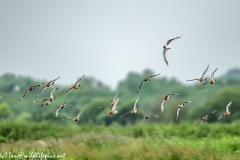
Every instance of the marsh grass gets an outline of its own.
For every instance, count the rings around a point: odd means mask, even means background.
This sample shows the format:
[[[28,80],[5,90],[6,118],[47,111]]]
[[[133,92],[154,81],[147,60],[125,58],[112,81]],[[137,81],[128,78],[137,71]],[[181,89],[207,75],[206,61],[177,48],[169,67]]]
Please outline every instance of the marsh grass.
[[[87,125],[76,128],[77,127],[68,127],[44,126],[48,124],[40,124],[40,126],[35,128],[38,134],[37,136],[31,135],[30,138],[26,136],[25,132],[35,134],[35,130],[32,130],[34,125],[20,125],[23,129],[19,129],[17,138],[12,139],[5,133],[6,139],[6,143],[0,143],[0,152],[10,152],[14,153],[23,152],[27,154],[31,152],[42,152],[52,154],[61,154],[65,153],[66,157],[63,159],[76,160],[82,159],[87,160],[97,159],[104,160],[130,160],[152,159],[167,160],[202,160],[206,159],[211,160],[240,160],[240,134],[238,130],[239,126],[238,122],[230,124],[201,124],[194,132],[192,129],[196,123],[169,124],[167,125],[133,125],[135,126],[128,125],[125,127],[118,127],[112,126],[108,127],[102,126],[92,126],[90,127]],[[8,129],[8,131],[15,130],[12,128]],[[21,131],[28,128],[28,131]],[[19,125],[15,125],[16,129]],[[0,132],[4,130],[3,128]]]
[[[101,159],[99,160],[108,159],[112,159],[117,160],[124,159],[144,159],[183,160],[192,159],[196,160],[211,159],[220,159],[224,160],[227,159],[232,160],[239,159],[240,157],[238,144],[240,139],[235,137],[230,140],[222,138],[223,139],[213,139],[205,138],[198,140],[187,140],[183,138],[179,138],[175,137],[171,139],[165,139],[163,143],[158,143],[157,139],[145,138],[137,138],[113,135],[109,133],[103,133],[99,134],[81,134],[59,140],[53,138],[49,139],[34,141],[22,141],[11,143],[5,144],[0,146],[1,151],[5,152],[9,152],[16,153],[22,151],[24,151],[26,154],[30,152],[41,152],[55,154],[59,154],[66,153],[66,159]]]

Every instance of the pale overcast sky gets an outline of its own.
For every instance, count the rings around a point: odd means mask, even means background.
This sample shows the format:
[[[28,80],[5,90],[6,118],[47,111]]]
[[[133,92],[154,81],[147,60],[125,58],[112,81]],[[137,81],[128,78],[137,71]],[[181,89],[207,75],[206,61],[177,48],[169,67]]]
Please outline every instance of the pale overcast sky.
[[[113,88],[115,88],[119,81],[124,79],[129,71],[141,73],[144,69],[148,68],[152,70],[156,73],[162,73],[161,76],[171,77],[175,77],[183,82],[187,79],[198,78],[209,64],[208,76],[215,68],[219,68],[215,75],[218,76],[224,74],[228,70],[234,67],[240,67],[240,22],[239,18],[240,12],[240,1],[236,0],[229,1],[219,0],[205,0],[199,1],[185,0],[181,1],[171,0],[162,1],[158,0],[73,0],[69,1],[57,0],[43,0],[39,1],[25,0],[0,0],[0,53],[1,57],[0,70],[0,75],[10,72],[19,75],[30,76],[36,79],[44,79],[51,80],[61,76],[58,82],[62,84],[70,84],[74,83],[76,79],[84,74],[95,77]],[[183,36],[172,42],[172,48],[167,54],[167,58],[169,62],[169,68],[165,63],[162,56],[163,46],[167,40],[177,36]]]

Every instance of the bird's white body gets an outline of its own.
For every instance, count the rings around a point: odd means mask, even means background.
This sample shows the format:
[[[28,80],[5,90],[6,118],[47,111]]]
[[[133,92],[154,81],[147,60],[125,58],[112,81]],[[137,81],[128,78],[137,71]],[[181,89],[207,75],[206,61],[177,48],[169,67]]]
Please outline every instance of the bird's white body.
[[[171,44],[167,45],[164,45],[163,48],[167,50],[171,49]]]

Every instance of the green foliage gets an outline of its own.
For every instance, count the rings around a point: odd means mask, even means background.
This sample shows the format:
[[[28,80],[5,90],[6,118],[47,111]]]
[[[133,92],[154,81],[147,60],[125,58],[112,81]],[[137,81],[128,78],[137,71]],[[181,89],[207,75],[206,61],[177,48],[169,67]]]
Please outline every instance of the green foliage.
[[[125,79],[122,80],[115,91],[110,90],[109,87],[92,77],[85,77],[81,82],[82,89],[72,90],[66,97],[65,95],[70,86],[55,86],[48,88],[38,97],[35,96],[39,93],[43,86],[35,88],[35,91],[28,92],[23,100],[19,101],[25,92],[30,86],[47,82],[43,80],[38,81],[29,77],[17,76],[10,74],[6,74],[0,77],[1,86],[0,87],[0,95],[5,98],[0,99],[2,103],[9,106],[5,108],[7,113],[0,112],[1,119],[10,118],[14,121],[23,121],[40,122],[47,121],[57,125],[69,125],[70,122],[62,123],[62,118],[72,118],[76,117],[80,110],[84,107],[84,111],[81,115],[79,125],[91,123],[99,125],[110,125],[113,123],[117,123],[121,125],[136,124],[143,119],[144,115],[149,114],[155,114],[159,116],[158,118],[152,118],[143,122],[148,124],[153,123],[180,123],[188,121],[198,120],[210,112],[216,109],[216,113],[209,117],[208,122],[215,122],[218,116],[224,112],[226,104],[232,99],[234,103],[230,107],[231,115],[222,118],[220,123],[227,122],[231,122],[239,119],[240,113],[237,109],[240,100],[239,99],[240,80],[233,77],[229,79],[225,76],[223,81],[218,80],[216,85],[207,85],[205,89],[201,89],[202,83],[198,82],[189,82],[190,85],[184,85],[174,78],[169,79],[162,75],[151,78],[151,81],[144,82],[140,91],[137,95],[136,91],[144,77],[158,73],[155,73],[147,69],[141,74],[130,72]],[[111,104],[99,109],[99,107],[107,103],[111,102],[113,98],[119,89],[118,97],[120,98],[117,108],[120,113],[116,115],[109,115],[99,118],[111,109]],[[40,101],[49,97],[51,91],[57,87],[60,89],[55,93],[56,99],[48,106],[41,106],[41,103],[33,103],[33,100]],[[165,102],[165,106],[164,113],[161,112],[160,107],[161,100],[167,93],[179,93],[179,96],[174,96]],[[190,99],[192,103],[186,105],[180,112],[179,119],[176,121],[177,104]],[[139,112],[134,115],[128,115],[121,117],[119,116],[131,110],[138,96],[139,100],[137,105]],[[63,103],[68,103],[73,105],[59,111],[59,118],[55,116],[56,109]],[[236,75],[232,73],[230,75]]]
[[[0,124],[0,129],[6,129],[14,133],[0,137],[0,142],[7,142],[0,144],[0,150],[3,152],[11,152],[14,154],[21,152],[28,154],[31,152],[40,152],[58,155],[64,154],[67,156],[63,159],[117,159],[170,159],[195,159],[199,160],[206,159],[225,159],[238,160],[240,155],[240,151],[239,147],[240,143],[240,131],[235,128],[240,128],[240,123],[236,122],[228,124],[219,124],[221,123],[210,124],[204,123],[199,125],[197,129],[193,131],[194,123],[169,124],[165,125],[148,124],[138,125],[128,125],[123,127],[113,124],[107,127],[100,125],[84,125],[80,128],[79,126],[65,127],[51,125],[47,123],[34,124],[5,122],[6,123]],[[4,131],[0,130],[0,134],[3,135]],[[13,140],[18,140],[18,142],[9,142]]]
[[[0,77],[0,96],[2,96],[0,107],[0,117],[2,120],[0,124],[0,151],[16,153],[23,151],[27,154],[31,151],[36,151],[54,154],[66,153],[66,159],[157,159],[161,160],[170,159],[174,160],[185,159],[194,159],[198,160],[207,159],[225,159],[238,160],[240,156],[240,138],[239,122],[240,112],[239,108],[240,100],[240,81],[235,74],[235,72],[230,72],[232,78],[224,77],[215,85],[207,85],[205,89],[201,89],[202,83],[192,82],[192,85],[183,85],[174,78],[168,79],[161,75],[157,77],[153,77],[150,82],[144,82],[140,91],[137,95],[136,91],[144,77],[155,74],[150,70],[146,70],[141,74],[132,72],[128,74],[126,78],[120,82],[115,91],[110,90],[109,87],[98,81],[92,77],[85,77],[81,83],[82,89],[73,90],[64,98],[69,86],[54,86],[46,89],[39,97],[35,97],[43,87],[37,87],[33,92],[28,92],[23,100],[19,101],[28,87],[45,82],[46,81],[36,81],[29,77],[16,76],[12,74],[6,74]],[[117,108],[120,113],[115,115],[108,115],[100,117],[105,113],[111,109],[111,104],[99,109],[99,107],[111,101],[118,90],[120,99]],[[51,91],[56,87],[60,87],[54,96],[58,97],[48,106],[43,106],[39,103],[33,103],[33,100],[42,100],[49,97]],[[165,108],[163,114],[160,109],[160,104],[163,97],[169,93],[179,93],[179,96],[174,96],[165,102]],[[184,106],[180,112],[179,119],[176,121],[177,104],[188,100],[192,100],[193,102]],[[119,116],[131,110],[138,96],[139,98],[137,105],[139,112],[134,115],[129,114],[122,117]],[[229,109],[232,113],[228,116],[224,116],[219,122],[217,118],[225,111],[226,105],[232,100],[233,102]],[[211,114],[206,122],[200,123],[198,127],[194,130],[193,129],[202,117],[214,110],[216,110],[215,114]],[[55,118],[55,111],[62,103],[68,103],[73,105],[59,111],[59,117]],[[84,109],[80,117],[80,122],[68,121],[62,121],[62,118],[75,118],[82,108]],[[146,114],[155,114],[160,117],[152,117],[141,124],[141,121]]]
[[[229,102],[232,101],[233,101],[231,107],[230,105],[229,109],[231,113],[230,115],[225,117],[225,116],[219,121],[222,122],[227,122],[229,123],[235,120],[239,120],[240,110],[238,109],[240,106],[239,107],[240,101],[240,95],[239,88],[240,90],[240,85],[238,84],[222,90],[218,93],[212,96],[205,104],[200,107],[193,109],[191,115],[191,119],[193,119],[195,117],[199,117],[199,113],[205,113],[201,115],[202,117],[209,113],[210,113],[215,110],[216,110],[216,113],[209,116],[208,121],[208,122],[212,122],[216,121],[217,117],[224,113],[226,111],[226,107]]]
[[[25,139],[36,140],[49,137],[60,137],[68,135],[71,135],[77,132],[78,130],[75,128],[68,130],[70,129],[64,129],[64,127],[60,127],[54,126],[48,123],[37,123],[21,122],[17,123],[17,122],[14,123],[6,121],[0,124],[0,132],[1,138],[0,136],[0,141],[4,142],[7,141],[16,141],[21,139]]]
[[[32,121],[32,115],[29,113],[24,112],[20,114],[16,119],[16,121],[17,121],[20,122],[18,121],[23,122],[27,122]]]
[[[5,119],[10,118],[13,114],[11,108],[7,105],[9,104],[3,103],[1,103],[0,106],[0,117],[1,119]]]

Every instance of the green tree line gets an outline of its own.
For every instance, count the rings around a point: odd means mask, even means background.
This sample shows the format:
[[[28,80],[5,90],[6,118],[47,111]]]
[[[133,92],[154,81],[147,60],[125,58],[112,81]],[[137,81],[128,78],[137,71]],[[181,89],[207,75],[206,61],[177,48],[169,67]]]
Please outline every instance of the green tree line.
[[[218,116],[224,112],[227,104],[232,100],[233,102],[230,107],[231,115],[227,117],[223,117],[220,122],[231,122],[239,119],[240,115],[239,105],[240,99],[240,81],[238,77],[240,71],[230,71],[225,76],[217,77],[217,84],[213,85],[209,85],[205,88],[201,89],[202,83],[198,82],[190,82],[190,85],[186,85],[173,78],[167,78],[161,75],[157,77],[152,78],[151,82],[144,82],[139,93],[136,92],[143,78],[155,74],[151,70],[147,69],[140,74],[133,72],[129,72],[125,79],[119,82],[116,90],[111,90],[108,86],[92,77],[85,76],[81,82],[82,89],[72,90],[67,96],[63,97],[66,93],[70,86],[59,86],[56,80],[56,86],[48,88],[38,97],[35,96],[41,91],[42,86],[35,88],[36,91],[28,92],[23,100],[19,101],[22,97],[24,93],[30,86],[43,83],[46,81],[35,80],[31,77],[18,76],[9,73],[5,74],[0,77],[0,96],[4,98],[0,98],[0,117],[2,121],[14,121],[43,122],[45,121],[59,125],[76,124],[72,122],[65,122],[60,119],[65,118],[73,118],[77,116],[82,107],[85,107],[81,115],[79,124],[83,124],[90,123],[100,125],[123,125],[140,123],[145,114],[155,114],[159,116],[158,118],[151,118],[145,123],[178,123],[186,121],[197,121],[207,114],[215,110],[217,112],[209,117],[208,122],[212,122],[216,121]],[[112,108],[109,105],[99,108],[113,99],[118,90],[119,92],[118,96],[120,99],[117,108],[120,113],[115,115],[109,115],[102,117],[101,116]],[[41,106],[41,103],[33,103],[34,100],[40,101],[49,97],[51,91],[57,87],[60,89],[55,93],[56,99],[48,106]],[[174,96],[165,102],[165,106],[164,113],[161,112],[160,105],[162,98],[169,93],[179,93],[179,96]],[[134,103],[139,96],[137,107],[140,111],[135,115],[130,114],[122,117],[120,115],[132,110]],[[178,122],[176,119],[177,104],[190,100],[193,102],[186,105],[181,109]],[[56,110],[62,103],[66,103],[74,105],[60,110],[58,118],[55,117]]]

